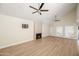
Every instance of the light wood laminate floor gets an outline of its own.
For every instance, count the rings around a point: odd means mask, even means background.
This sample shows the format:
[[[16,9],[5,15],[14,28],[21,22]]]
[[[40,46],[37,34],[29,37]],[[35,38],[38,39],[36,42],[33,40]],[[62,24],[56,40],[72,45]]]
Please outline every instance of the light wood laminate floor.
[[[68,39],[56,37],[47,37],[42,39],[36,40],[35,40],[28,42],[17,45],[10,47],[2,49],[0,49],[0,55],[6,56],[4,55],[11,56],[73,56],[78,55],[77,48],[77,41],[73,39]]]

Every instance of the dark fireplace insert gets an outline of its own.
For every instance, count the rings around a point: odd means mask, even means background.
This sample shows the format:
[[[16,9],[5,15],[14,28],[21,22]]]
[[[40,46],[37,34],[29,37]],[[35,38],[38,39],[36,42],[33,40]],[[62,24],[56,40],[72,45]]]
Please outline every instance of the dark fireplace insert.
[[[41,39],[42,37],[42,33],[36,33],[36,39]]]

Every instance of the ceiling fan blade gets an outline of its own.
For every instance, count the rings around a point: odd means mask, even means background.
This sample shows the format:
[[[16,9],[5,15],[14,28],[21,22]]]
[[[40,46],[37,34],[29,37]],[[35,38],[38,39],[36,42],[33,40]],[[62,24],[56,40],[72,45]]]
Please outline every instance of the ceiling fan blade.
[[[42,11],[49,11],[47,10],[39,10]]]
[[[41,7],[40,5],[39,10],[43,7],[44,3],[41,3]]]
[[[33,14],[39,11],[36,11],[31,14]]]
[[[31,6],[28,7],[35,9],[36,10],[38,10],[38,9]]]

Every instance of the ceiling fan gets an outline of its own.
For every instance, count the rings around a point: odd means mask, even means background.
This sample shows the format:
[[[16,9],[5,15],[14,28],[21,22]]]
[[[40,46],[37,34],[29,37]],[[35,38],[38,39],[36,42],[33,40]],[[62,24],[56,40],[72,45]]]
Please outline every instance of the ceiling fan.
[[[55,20],[53,21],[57,22],[55,21],[60,21],[57,16],[56,14],[55,16]]]
[[[32,7],[34,6],[28,6],[31,8],[35,10],[37,11],[35,11],[31,14],[38,13],[41,15],[43,14],[40,12],[47,12],[49,10],[42,10],[43,5],[44,7],[44,2],[43,4],[42,2],[39,8]]]

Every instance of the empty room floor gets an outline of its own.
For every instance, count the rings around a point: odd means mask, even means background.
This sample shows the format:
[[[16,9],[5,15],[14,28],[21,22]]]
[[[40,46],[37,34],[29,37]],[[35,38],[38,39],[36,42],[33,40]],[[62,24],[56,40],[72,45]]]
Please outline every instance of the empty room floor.
[[[2,49],[0,49],[0,55],[2,56],[6,56],[4,55],[9,56],[73,56],[78,55],[77,48],[77,41],[73,39],[69,39],[56,37],[46,37],[46,38],[35,40],[24,43],[17,45]]]

